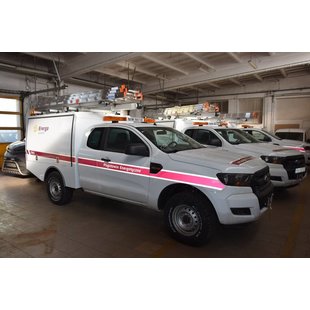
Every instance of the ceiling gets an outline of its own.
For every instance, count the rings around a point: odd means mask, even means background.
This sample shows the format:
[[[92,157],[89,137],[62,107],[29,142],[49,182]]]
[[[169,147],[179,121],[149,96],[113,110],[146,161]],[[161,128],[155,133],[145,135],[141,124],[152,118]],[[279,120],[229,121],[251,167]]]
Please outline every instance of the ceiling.
[[[167,102],[181,102],[197,96],[209,96],[215,93],[220,93],[226,89],[237,88],[241,90],[250,85],[284,80],[289,78],[310,75],[310,53],[242,52],[194,52],[172,52],[148,53],[138,52],[52,53],[25,52],[27,53],[0,53],[0,71],[9,71],[28,76],[34,75],[53,81],[61,80],[62,82],[88,86],[96,89],[113,86],[123,83],[129,84],[129,88],[140,88],[147,98],[161,99]]]

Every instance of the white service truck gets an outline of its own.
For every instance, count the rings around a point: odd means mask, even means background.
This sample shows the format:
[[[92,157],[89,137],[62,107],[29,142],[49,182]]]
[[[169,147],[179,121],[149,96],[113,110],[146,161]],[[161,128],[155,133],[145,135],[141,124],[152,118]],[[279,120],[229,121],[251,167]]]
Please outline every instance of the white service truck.
[[[191,244],[201,244],[209,238],[217,222],[224,224],[237,224],[255,221],[269,208],[272,198],[273,186],[270,180],[269,167],[261,160],[227,151],[207,148],[185,135],[171,128],[142,123],[117,123],[105,122],[97,113],[85,112],[69,112],[52,115],[33,116],[28,119],[26,146],[27,169],[42,181],[46,182],[48,196],[54,204],[61,205],[70,202],[74,189],[80,189],[98,195],[155,209],[164,211],[166,224],[172,236],[183,242]]]
[[[283,139],[263,129],[253,128],[245,128],[244,131],[251,135],[256,139],[262,142],[269,143],[283,147],[288,148],[290,148],[299,151],[304,155],[306,164],[310,166],[310,143],[303,142],[297,140]]]
[[[277,146],[267,143],[262,143],[240,129],[232,128],[227,128],[216,126],[210,126],[192,126],[184,129],[184,133],[204,145],[222,150],[228,150],[260,158],[267,163],[270,169],[271,180],[275,187],[291,187],[299,184],[306,178],[306,170],[305,157],[301,152],[291,149]]]

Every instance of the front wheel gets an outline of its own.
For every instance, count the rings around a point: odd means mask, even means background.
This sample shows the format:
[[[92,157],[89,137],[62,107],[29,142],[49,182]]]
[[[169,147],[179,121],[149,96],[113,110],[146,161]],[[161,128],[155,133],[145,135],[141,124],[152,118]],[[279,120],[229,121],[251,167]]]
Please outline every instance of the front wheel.
[[[216,227],[216,214],[210,202],[201,195],[198,195],[194,193],[186,192],[176,194],[168,201],[164,210],[166,224],[171,235],[177,240],[190,245],[201,245],[210,239]]]
[[[68,187],[65,187],[62,176],[61,176],[59,172],[55,171],[50,173],[47,177],[47,191],[49,198],[54,204],[59,205],[63,205],[71,201],[73,193],[73,189]]]

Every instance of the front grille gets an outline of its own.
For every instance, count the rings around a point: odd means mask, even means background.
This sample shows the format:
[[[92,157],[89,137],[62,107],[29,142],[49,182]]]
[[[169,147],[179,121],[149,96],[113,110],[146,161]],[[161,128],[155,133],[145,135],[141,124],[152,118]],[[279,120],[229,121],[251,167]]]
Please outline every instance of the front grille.
[[[254,174],[252,179],[251,186],[253,192],[258,198],[260,206],[260,209],[267,207],[270,200],[272,196],[273,190],[273,186],[270,179],[269,167],[265,167]]]
[[[265,187],[270,181],[270,177],[269,168],[268,166],[258,171],[253,175],[251,187],[256,189],[260,189]]]
[[[304,176],[306,172],[296,173],[296,169],[305,167],[305,159],[303,155],[299,155],[295,156],[290,156],[285,158],[282,163],[284,165],[283,166],[287,172],[289,180],[290,179],[298,179],[304,177]]]

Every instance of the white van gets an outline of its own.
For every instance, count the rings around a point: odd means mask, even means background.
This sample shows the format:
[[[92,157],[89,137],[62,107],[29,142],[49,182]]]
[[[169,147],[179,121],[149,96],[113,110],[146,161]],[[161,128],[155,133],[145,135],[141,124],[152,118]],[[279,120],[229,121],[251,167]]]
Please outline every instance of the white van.
[[[288,128],[284,129],[279,129],[275,131],[275,134],[282,139],[295,140],[301,141],[306,143],[310,143],[310,129],[289,128]]]

